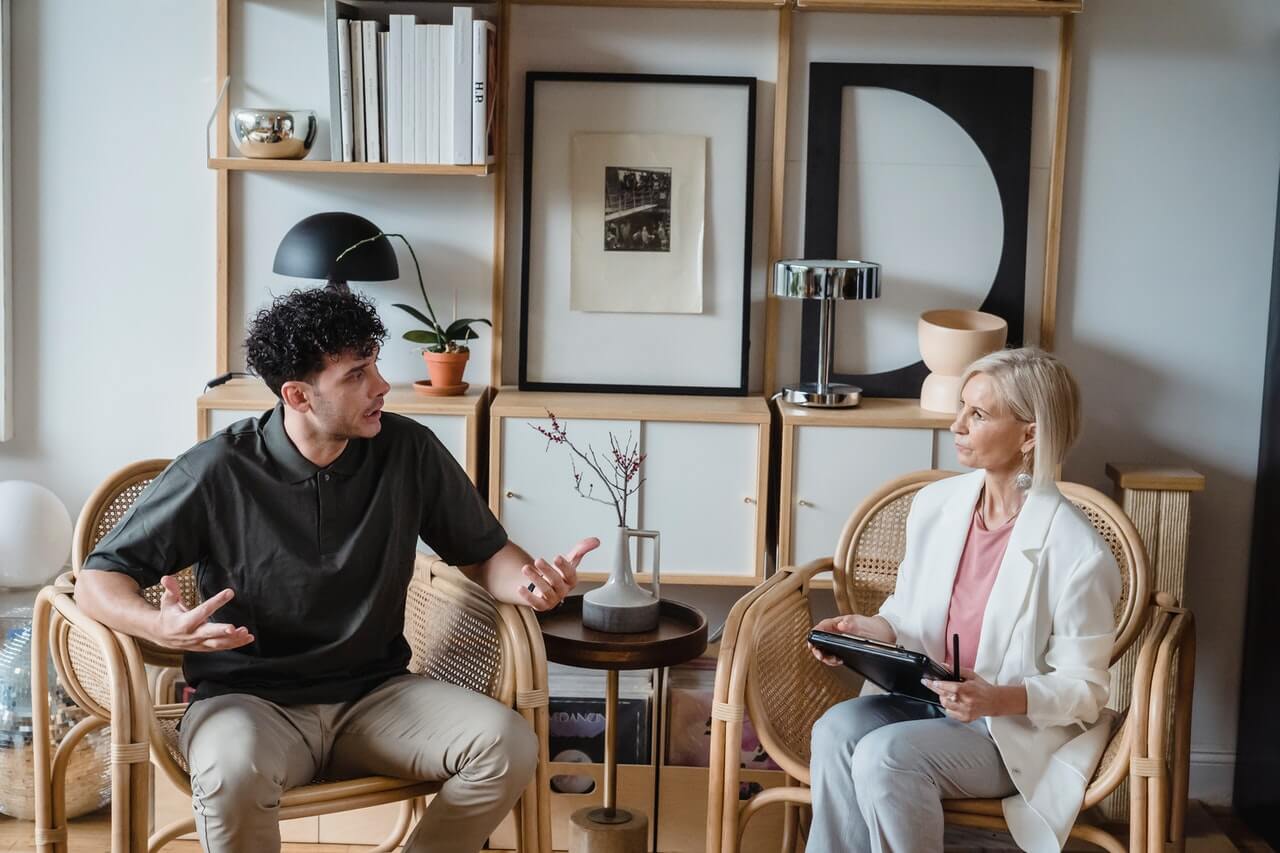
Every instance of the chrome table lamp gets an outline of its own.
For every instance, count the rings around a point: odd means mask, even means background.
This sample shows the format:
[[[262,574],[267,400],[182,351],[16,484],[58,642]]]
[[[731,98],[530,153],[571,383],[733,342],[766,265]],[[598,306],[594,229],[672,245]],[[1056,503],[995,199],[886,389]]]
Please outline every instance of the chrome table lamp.
[[[780,260],[775,263],[772,292],[777,297],[820,300],[820,322],[817,381],[785,386],[778,394],[784,402],[805,406],[837,408],[858,406],[862,391],[856,386],[830,382],[833,348],[834,304],[836,300],[852,300],[873,299],[880,297],[880,268],[878,264],[851,260]]]

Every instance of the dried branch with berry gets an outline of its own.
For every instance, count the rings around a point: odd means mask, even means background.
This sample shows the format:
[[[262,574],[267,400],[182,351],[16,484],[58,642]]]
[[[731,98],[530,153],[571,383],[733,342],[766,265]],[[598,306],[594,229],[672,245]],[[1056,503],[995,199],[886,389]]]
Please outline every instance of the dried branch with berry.
[[[613,433],[609,432],[610,448],[608,454],[599,454],[588,444],[585,453],[568,438],[566,430],[553,413],[548,410],[551,428],[532,423],[528,424],[547,439],[547,450],[553,445],[563,445],[569,448],[574,487],[578,494],[587,499],[613,507],[620,526],[626,526],[627,508],[630,497],[638,492],[644,480],[638,473],[647,455],[639,452],[639,446],[629,433],[625,442],[620,443]],[[583,479],[586,471],[578,469],[578,459],[593,473],[608,495],[608,500],[594,494],[595,483],[589,481],[584,488]]]

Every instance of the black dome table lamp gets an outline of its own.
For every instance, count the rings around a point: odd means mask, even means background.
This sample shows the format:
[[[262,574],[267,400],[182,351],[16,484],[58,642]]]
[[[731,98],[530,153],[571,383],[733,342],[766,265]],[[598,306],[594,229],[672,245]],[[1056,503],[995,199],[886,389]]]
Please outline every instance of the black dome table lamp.
[[[851,385],[829,382],[835,342],[833,338],[834,304],[836,300],[859,300],[880,298],[880,265],[873,263],[850,260],[780,260],[775,263],[772,292],[777,297],[820,300],[820,330],[817,381],[785,386],[779,393],[783,402],[812,407],[854,407],[860,404],[862,389]]]
[[[348,281],[386,281],[400,278],[394,247],[386,237],[364,244],[338,261],[337,257],[354,244],[383,232],[375,224],[358,215],[342,212],[326,212],[308,216],[293,226],[281,240],[274,259],[273,271],[281,275],[327,281],[329,287],[346,292]]]

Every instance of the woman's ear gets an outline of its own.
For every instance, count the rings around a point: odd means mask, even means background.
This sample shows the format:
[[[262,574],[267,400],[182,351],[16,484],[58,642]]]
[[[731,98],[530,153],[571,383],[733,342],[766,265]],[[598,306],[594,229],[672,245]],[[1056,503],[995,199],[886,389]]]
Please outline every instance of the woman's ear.
[[[1036,444],[1036,425],[1033,421],[1032,423],[1025,425],[1023,439],[1020,449],[1023,454],[1031,453],[1034,449]]]

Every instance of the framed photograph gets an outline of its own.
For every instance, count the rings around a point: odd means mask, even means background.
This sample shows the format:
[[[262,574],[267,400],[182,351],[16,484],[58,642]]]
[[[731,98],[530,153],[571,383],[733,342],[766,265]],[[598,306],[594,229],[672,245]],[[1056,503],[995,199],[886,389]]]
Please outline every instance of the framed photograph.
[[[995,246],[989,265],[964,298],[973,300],[968,305],[932,304],[925,307],[971,307],[1000,316],[1008,322],[1008,345],[1017,347],[1023,343],[1034,71],[1028,67],[966,66],[820,62],[810,64],[804,258],[835,258],[866,251],[863,245],[840,246],[841,226],[853,223],[864,236],[868,233],[867,220],[889,221],[906,239],[929,218],[931,209],[943,209],[947,183],[958,170],[952,169],[929,173],[917,196],[926,200],[917,209],[890,210],[888,204],[871,211],[859,209],[857,179],[876,180],[877,174],[841,175],[841,168],[850,164],[850,150],[875,133],[863,129],[864,139],[851,141],[846,111],[850,102],[847,90],[896,92],[911,96],[942,112],[971,151],[977,167],[967,171],[990,183],[991,209],[981,224]],[[927,371],[913,339],[909,348],[912,358],[882,371],[865,373],[832,371],[831,381],[860,386],[866,396],[917,398]],[[818,303],[808,301],[803,307],[801,380],[816,382],[820,331]],[[948,276],[907,275],[897,283],[891,278],[903,270],[883,269],[884,297],[893,299],[892,289],[898,284],[930,299],[948,298]],[[954,221],[950,228],[960,239],[975,223]],[[944,260],[960,260],[964,246],[948,246]],[[907,318],[913,335],[917,312]],[[885,307],[906,314],[901,304]],[[856,258],[876,262],[879,257]]]
[[[522,264],[518,379],[521,390],[728,395],[746,395],[748,377],[756,79],[740,77],[531,72],[526,77]]]

